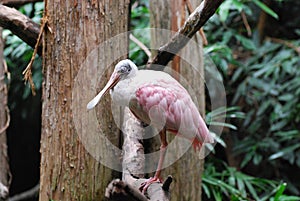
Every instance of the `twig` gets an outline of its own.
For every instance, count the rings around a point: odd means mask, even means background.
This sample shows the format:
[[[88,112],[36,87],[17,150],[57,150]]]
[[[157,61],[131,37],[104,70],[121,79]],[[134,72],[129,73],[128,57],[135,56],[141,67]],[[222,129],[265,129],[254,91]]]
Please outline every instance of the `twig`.
[[[178,30],[167,44],[163,46],[158,50],[158,54],[156,56],[153,60],[152,63],[148,64],[147,68],[150,68],[154,70],[162,70],[173,58],[188,42],[191,38],[206,22],[215,12],[219,5],[225,0],[204,0],[195,10],[188,18],[183,26]]]
[[[15,195],[12,197],[7,200],[9,201],[21,201],[27,199],[32,198],[38,195],[39,191],[39,182],[37,185],[30,189],[26,191],[19,194]]]
[[[4,133],[5,130],[9,127],[10,123],[10,120],[9,109],[6,105],[5,109],[6,115],[7,116],[5,125],[1,128],[0,129],[0,136],[3,132]]]
[[[147,47],[139,40],[131,33],[130,32],[129,39],[131,40],[135,43],[145,52],[148,57],[148,61],[150,61],[151,57],[151,53],[148,47]]]
[[[45,16],[41,19],[42,23],[40,29],[40,30],[33,53],[30,61],[26,68],[23,72],[25,82],[29,81],[31,88],[32,94],[35,95],[36,95],[34,81],[33,83],[32,74],[32,65],[35,59],[35,57],[37,53],[40,41],[41,40],[44,29],[48,21],[48,20],[47,16]]]
[[[270,37],[267,37],[267,39],[269,39],[274,42],[277,43],[282,44],[292,49],[297,52],[300,57],[300,47],[295,46],[295,45],[290,42],[286,41],[282,39]]]
[[[246,15],[244,11],[242,11],[241,14],[242,19],[244,24],[247,31],[247,35],[250,36],[252,35],[252,31],[247,19]]]
[[[4,5],[7,5],[11,7],[19,6],[29,3],[42,2],[42,0],[3,0],[0,2]]]

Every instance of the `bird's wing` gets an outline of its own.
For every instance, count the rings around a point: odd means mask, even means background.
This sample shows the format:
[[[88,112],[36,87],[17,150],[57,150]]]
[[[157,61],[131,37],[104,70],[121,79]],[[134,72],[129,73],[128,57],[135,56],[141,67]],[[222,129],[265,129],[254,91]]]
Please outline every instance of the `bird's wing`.
[[[208,130],[205,123],[201,117],[197,109],[186,90],[181,86],[177,86],[173,83],[168,89],[166,86],[162,86],[158,84],[146,84],[140,87],[136,90],[135,95],[131,100],[129,106],[131,111],[141,120],[148,124],[152,123],[151,124],[159,128],[166,127],[166,129],[177,133],[179,132],[182,136],[192,140],[196,139],[201,142],[211,142]]]

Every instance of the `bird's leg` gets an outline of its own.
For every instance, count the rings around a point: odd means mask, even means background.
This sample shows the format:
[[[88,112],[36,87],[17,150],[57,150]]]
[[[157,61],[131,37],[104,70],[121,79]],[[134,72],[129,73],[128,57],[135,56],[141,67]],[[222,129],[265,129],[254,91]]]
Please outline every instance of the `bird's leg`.
[[[140,191],[141,189],[143,193],[145,193],[148,187],[153,183],[157,182],[161,182],[160,177],[161,171],[163,164],[167,148],[168,142],[167,144],[166,135],[166,129],[164,128],[159,132],[161,142],[160,151],[160,155],[158,164],[154,177],[150,178],[149,179],[149,180],[141,184]]]
[[[160,151],[160,155],[158,164],[157,169],[155,173],[154,178],[155,178],[159,179],[160,177],[161,171],[163,164],[167,148],[168,142],[167,144],[166,135],[166,130],[165,128],[159,133],[160,135],[161,142]]]

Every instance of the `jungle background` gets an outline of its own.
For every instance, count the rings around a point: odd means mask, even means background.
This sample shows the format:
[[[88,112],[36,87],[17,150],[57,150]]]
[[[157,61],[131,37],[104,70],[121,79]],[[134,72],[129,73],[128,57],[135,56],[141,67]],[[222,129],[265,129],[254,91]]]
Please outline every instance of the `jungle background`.
[[[300,32],[300,2],[289,0],[268,0],[264,1],[254,0],[226,0],[211,19],[205,24],[204,29],[208,44],[204,46],[205,62],[209,65],[214,64],[221,73],[226,90],[228,107],[214,111],[210,111],[209,99],[206,104],[207,110],[206,121],[209,122],[211,117],[226,115],[227,122],[220,140],[213,154],[206,158],[203,176],[203,200],[300,200],[300,126]],[[3,37],[5,41],[4,55],[8,68],[6,75],[6,81],[9,87],[8,100],[11,122],[7,132],[9,161],[11,173],[13,177],[10,189],[11,196],[31,188],[39,183],[41,114],[41,101],[42,67],[41,58],[37,57],[33,66],[33,78],[36,88],[37,96],[32,96],[29,84],[24,84],[22,72],[30,61],[33,49],[7,30],[3,30]],[[132,30],[149,27],[149,1],[143,0],[137,0],[131,2],[131,20],[130,25]],[[17,9],[39,24],[44,6],[42,1],[21,6]],[[134,43],[130,41],[130,58],[138,65],[146,64],[148,58],[144,51]],[[150,42],[150,35],[133,31],[133,35],[148,47]]]

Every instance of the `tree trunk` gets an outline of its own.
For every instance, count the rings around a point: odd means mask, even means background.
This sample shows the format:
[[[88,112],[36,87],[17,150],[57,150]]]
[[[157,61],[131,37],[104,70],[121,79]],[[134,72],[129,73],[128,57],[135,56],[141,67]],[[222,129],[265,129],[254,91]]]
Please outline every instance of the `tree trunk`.
[[[169,65],[173,70],[171,74],[182,83],[192,96],[193,100],[198,104],[198,108],[203,117],[205,113],[204,77],[203,63],[202,44],[200,35],[196,34],[189,43],[173,60]],[[201,177],[203,169],[204,160],[199,158],[199,153],[196,152],[190,147],[181,158],[173,164],[163,170],[163,178],[167,178],[167,175],[173,175],[174,181],[171,186],[171,201],[197,200],[201,200]],[[172,0],[161,1],[159,0],[150,1],[150,12],[151,28],[168,29],[168,30],[177,31],[178,29],[186,19],[188,15],[187,5],[185,5],[185,0],[176,1]],[[170,37],[165,31],[154,30],[151,34],[151,48],[155,49],[161,45],[166,43]],[[202,2],[198,0],[191,0],[194,9]],[[173,134],[168,134],[168,141],[171,142],[173,138]],[[160,38],[156,36],[160,34]],[[158,149],[157,145],[155,149]]]
[[[109,149],[109,145],[105,142],[97,143],[99,136],[108,138],[115,146],[119,147],[120,134],[107,105],[111,105],[108,95],[97,108],[96,115],[102,124],[94,126],[101,126],[101,133],[96,133],[87,120],[94,121],[91,117],[94,113],[86,111],[86,103],[96,94],[89,94],[93,87],[97,87],[97,92],[102,87],[111,73],[116,60],[127,56],[128,42],[125,36],[113,42],[103,43],[112,37],[128,30],[128,10],[129,0],[113,1],[108,0],[100,1],[74,1],[70,0],[62,1],[53,1],[45,0],[45,13],[48,18],[48,25],[44,39],[43,67],[44,71],[42,118],[41,161],[40,200],[103,200],[105,188],[111,179],[117,176],[117,172],[99,163],[106,155],[101,152],[103,148]],[[101,76],[104,72],[104,79],[98,78],[96,83],[91,83],[97,74]],[[108,159],[112,161],[121,160],[121,155]]]
[[[8,194],[8,188],[10,181],[9,183],[10,178],[9,177],[10,173],[9,168],[7,151],[6,130],[9,124],[9,112],[7,106],[7,89],[5,81],[5,70],[4,65],[3,50],[4,46],[2,36],[2,29],[0,26],[0,200],[5,198]]]

